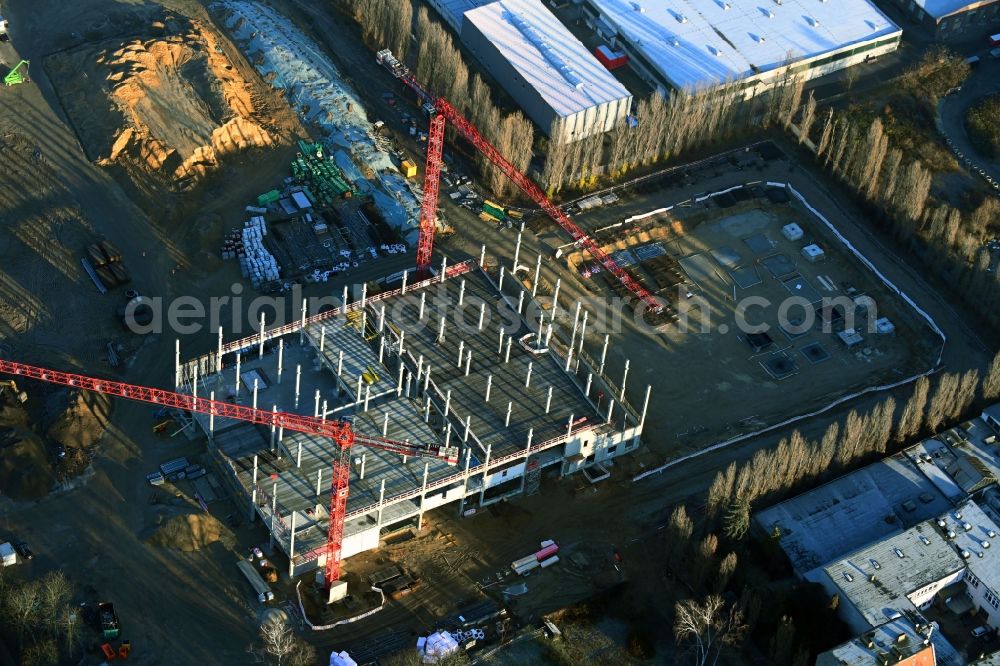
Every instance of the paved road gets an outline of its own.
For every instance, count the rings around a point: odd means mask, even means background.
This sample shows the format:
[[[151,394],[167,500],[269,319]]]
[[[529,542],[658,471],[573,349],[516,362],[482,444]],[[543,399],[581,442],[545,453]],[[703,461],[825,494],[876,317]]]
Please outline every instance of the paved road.
[[[977,174],[981,177],[985,174],[992,178],[1000,191],[1000,162],[987,159],[977,148],[967,135],[965,128],[965,115],[970,106],[986,96],[1000,91],[1000,59],[982,58],[981,63],[963,85],[961,91],[945,97],[939,104],[939,128],[950,142],[957,155],[961,154],[959,160],[963,167]]]

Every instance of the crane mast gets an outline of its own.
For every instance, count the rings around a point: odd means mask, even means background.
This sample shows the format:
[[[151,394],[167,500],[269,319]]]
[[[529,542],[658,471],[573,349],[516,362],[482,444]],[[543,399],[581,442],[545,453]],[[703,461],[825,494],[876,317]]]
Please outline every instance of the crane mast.
[[[418,268],[426,268],[430,263],[438,195],[445,120],[467,141],[503,172],[526,195],[571,236],[574,242],[586,248],[595,259],[645,305],[648,310],[662,312],[663,304],[620,266],[586,234],[557,206],[545,194],[541,188],[504,157],[500,151],[480,133],[476,127],[445,99],[434,95],[417,80],[406,66],[386,48],[376,53],[376,60],[416,93],[424,103],[432,105],[434,112],[430,126],[424,184],[424,198],[422,203],[417,261]]]
[[[343,420],[331,420],[284,412],[270,411],[154,388],[76,374],[0,359],[0,373],[70,387],[134,401],[290,430],[329,438],[338,445],[339,451],[333,463],[325,577],[328,586],[339,579],[343,536],[347,499],[349,493],[350,453],[352,446],[357,444],[409,457],[433,457],[454,464],[458,462],[458,448],[430,446],[399,441],[354,432],[351,422]]]

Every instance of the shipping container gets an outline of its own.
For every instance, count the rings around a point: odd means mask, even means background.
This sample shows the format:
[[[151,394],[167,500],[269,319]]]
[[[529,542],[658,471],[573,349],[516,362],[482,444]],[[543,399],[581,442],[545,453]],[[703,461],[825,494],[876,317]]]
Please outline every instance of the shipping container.
[[[603,44],[595,48],[594,53],[595,57],[609,70],[617,69],[628,63],[628,56],[624,53],[615,51]]]

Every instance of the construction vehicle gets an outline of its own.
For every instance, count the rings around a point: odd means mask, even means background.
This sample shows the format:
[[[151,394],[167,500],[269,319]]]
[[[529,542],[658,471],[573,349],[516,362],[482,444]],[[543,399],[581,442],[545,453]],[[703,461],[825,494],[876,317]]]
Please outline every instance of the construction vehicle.
[[[4,80],[5,86],[12,86],[24,83],[29,81],[28,74],[28,70],[30,62],[26,60],[21,60],[10,72],[5,75]]]
[[[351,420],[335,420],[284,412],[262,410],[247,406],[178,393],[171,391],[64,372],[0,359],[0,373],[55,384],[164,407],[242,421],[330,438],[339,449],[332,463],[331,488],[325,574],[327,588],[340,580],[342,544],[346,514],[352,447],[357,444],[412,458],[421,457],[440,459],[451,465],[458,464],[459,450],[457,446],[440,446],[394,440],[355,432]]]
[[[16,399],[18,403],[23,404],[27,401],[28,397],[26,393],[27,392],[19,391],[17,385],[13,380],[7,381],[0,381],[0,397],[7,391]]]
[[[376,61],[416,93],[424,111],[431,117],[427,142],[425,174],[419,226],[417,257],[417,269],[425,273],[431,263],[443,152],[445,123],[450,123],[453,129],[513,181],[524,194],[543,210],[565,231],[573,238],[573,242],[588,251],[596,261],[612,274],[649,310],[659,313],[663,312],[664,305],[618,264],[569,218],[568,214],[550,201],[541,188],[506,159],[494,145],[481,135],[477,128],[448,101],[433,94],[419,82],[406,66],[397,59],[388,48],[376,53]]]
[[[106,639],[113,639],[119,636],[120,630],[119,619],[112,603],[108,602],[103,602],[98,605],[99,611],[99,616],[103,637]]]

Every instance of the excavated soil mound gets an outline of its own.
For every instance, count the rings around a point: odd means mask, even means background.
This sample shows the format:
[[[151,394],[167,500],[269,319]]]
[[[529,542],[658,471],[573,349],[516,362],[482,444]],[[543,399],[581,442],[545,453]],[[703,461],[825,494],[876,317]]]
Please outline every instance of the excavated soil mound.
[[[104,166],[120,165],[130,172],[139,171],[175,186],[190,185],[217,167],[223,157],[252,148],[267,147],[281,140],[278,130],[265,129],[271,124],[266,112],[259,112],[253,88],[225,54],[217,33],[195,20],[173,16],[152,22],[134,38],[108,40],[48,56],[44,64],[57,83],[57,90],[91,159]]]
[[[220,522],[212,516],[204,513],[188,513],[170,517],[160,514],[156,517],[160,524],[148,539],[149,543],[162,547],[187,552],[197,551],[218,541],[229,543],[233,541],[231,532]]]

